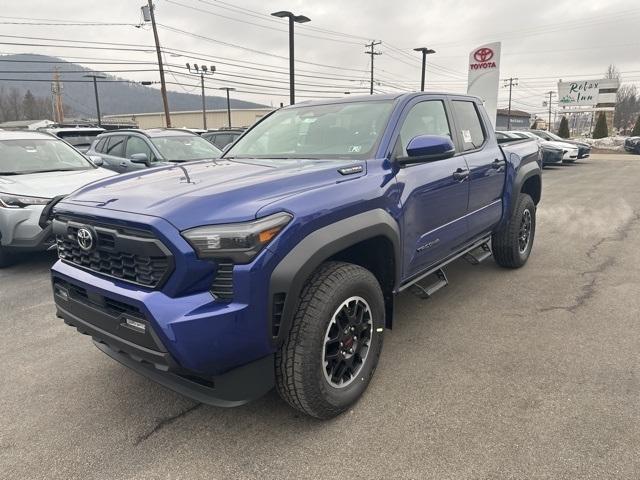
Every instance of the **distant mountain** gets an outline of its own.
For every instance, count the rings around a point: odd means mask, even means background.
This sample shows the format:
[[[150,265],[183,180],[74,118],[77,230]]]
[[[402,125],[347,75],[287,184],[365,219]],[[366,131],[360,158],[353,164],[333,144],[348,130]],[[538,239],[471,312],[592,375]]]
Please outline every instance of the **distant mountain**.
[[[7,90],[17,87],[23,95],[28,88],[35,97],[51,97],[51,88],[52,72],[57,66],[63,86],[63,101],[77,116],[96,117],[94,92],[92,83],[65,82],[65,80],[86,80],[82,75],[103,73],[85,68],[78,64],[68,62],[56,57],[34,54],[0,55],[0,86]],[[163,110],[162,100],[159,89],[149,87],[134,83],[115,82],[113,83],[99,83],[100,108],[103,115],[118,114],[159,112]],[[198,110],[202,108],[201,98],[199,94],[171,92],[167,93],[171,111]],[[206,96],[206,109],[219,109],[226,108],[226,97]],[[266,105],[231,99],[231,108],[244,108],[263,107]],[[112,75],[104,74],[110,80],[119,79]],[[122,65],[111,69],[125,70],[126,66]],[[29,73],[13,73],[17,71]],[[135,65],[131,69],[139,67]]]

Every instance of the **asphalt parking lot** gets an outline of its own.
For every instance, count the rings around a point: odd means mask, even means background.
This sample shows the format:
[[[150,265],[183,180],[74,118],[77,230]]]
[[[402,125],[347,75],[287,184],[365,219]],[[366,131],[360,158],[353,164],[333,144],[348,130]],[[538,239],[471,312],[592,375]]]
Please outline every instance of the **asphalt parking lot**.
[[[399,299],[394,330],[387,333],[380,365],[367,393],[351,411],[327,423],[303,417],[279,400],[275,392],[242,408],[222,409],[197,404],[132,373],[97,350],[88,337],[82,336],[55,317],[48,276],[53,255],[33,255],[16,266],[0,271],[0,350],[2,354],[0,385],[0,478],[23,479],[197,479],[361,478],[365,479],[638,478],[640,474],[640,272],[638,268],[640,237],[640,156],[598,155],[577,164],[546,169],[533,255],[525,268],[515,271],[501,270],[490,260],[476,267],[459,260],[448,269],[450,285],[427,302],[404,293]]]

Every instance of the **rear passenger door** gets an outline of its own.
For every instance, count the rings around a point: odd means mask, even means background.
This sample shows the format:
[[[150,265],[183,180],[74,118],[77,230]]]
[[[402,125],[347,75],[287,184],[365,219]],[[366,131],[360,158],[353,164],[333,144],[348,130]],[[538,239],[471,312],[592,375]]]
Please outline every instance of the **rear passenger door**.
[[[114,135],[108,137],[107,141],[103,148],[101,155],[105,164],[105,167],[117,172],[122,173],[126,171],[127,162],[124,157],[126,137],[125,135]]]
[[[457,133],[463,154],[470,171],[468,215],[469,231],[470,239],[487,231],[500,221],[502,214],[502,196],[505,182],[506,170],[506,163],[502,152],[493,136],[488,132],[489,120],[473,99],[466,97],[453,98],[451,102],[455,118]]]
[[[467,238],[467,226],[466,219],[469,182],[458,174],[468,172],[464,155],[458,155],[453,157],[432,162],[413,164],[399,169],[396,178],[401,189],[401,198],[403,213],[403,279],[408,279],[423,271],[451,255]],[[411,139],[419,135],[444,135],[453,138],[454,125],[447,110],[445,98],[436,97],[418,97],[417,101],[412,102],[404,109],[395,141],[394,157],[405,156],[407,146]]]

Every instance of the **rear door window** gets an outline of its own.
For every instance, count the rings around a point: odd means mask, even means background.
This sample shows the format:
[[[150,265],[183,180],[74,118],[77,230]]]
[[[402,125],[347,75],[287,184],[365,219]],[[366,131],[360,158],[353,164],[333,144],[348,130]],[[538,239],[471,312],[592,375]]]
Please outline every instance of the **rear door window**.
[[[107,155],[124,158],[124,147],[126,136],[115,135],[109,137],[104,153]]]
[[[453,100],[453,106],[460,135],[462,139],[464,151],[474,150],[480,148],[484,143],[486,139],[486,135],[475,103],[470,101]]]
[[[102,153],[107,140],[109,139],[107,138],[103,138],[99,140],[94,149],[97,153],[98,152]]]

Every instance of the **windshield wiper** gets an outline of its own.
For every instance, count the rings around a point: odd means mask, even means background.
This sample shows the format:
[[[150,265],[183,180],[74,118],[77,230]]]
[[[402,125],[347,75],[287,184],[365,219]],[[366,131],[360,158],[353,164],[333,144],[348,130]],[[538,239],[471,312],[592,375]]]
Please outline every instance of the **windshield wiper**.
[[[5,172],[0,172],[0,176],[21,175],[20,174],[26,173],[25,172],[7,171]]]

